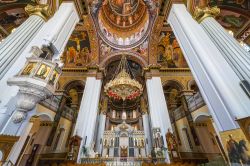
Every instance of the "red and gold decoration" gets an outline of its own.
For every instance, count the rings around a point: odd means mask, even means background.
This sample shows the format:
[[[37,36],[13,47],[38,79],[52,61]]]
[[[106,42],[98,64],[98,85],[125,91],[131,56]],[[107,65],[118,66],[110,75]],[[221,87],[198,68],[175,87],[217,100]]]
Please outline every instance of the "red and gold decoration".
[[[119,74],[116,75],[115,78],[110,81],[106,84],[104,88],[104,92],[111,98],[115,100],[120,100],[122,99],[123,101],[128,100],[134,100],[136,99],[142,94],[143,90],[142,86],[139,82],[134,79],[132,79],[129,73],[129,72],[126,71],[126,69],[129,70],[129,66],[125,57],[124,55],[118,67],[117,72],[118,73],[119,71]],[[126,67],[127,65],[127,69]]]

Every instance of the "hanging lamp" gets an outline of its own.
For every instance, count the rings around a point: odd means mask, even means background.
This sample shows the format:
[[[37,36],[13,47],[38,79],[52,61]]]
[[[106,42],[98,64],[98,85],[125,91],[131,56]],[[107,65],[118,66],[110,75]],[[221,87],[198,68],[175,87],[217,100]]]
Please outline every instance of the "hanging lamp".
[[[118,73],[119,74],[115,74],[114,78],[107,83],[104,88],[104,91],[109,98],[116,100],[120,100],[122,99],[123,101],[128,100],[135,100],[142,94],[143,90],[142,86],[139,82],[134,79],[132,79],[129,73],[129,65],[125,56],[123,55],[120,63],[117,69],[116,73]],[[133,74],[132,72],[131,70],[131,74]]]

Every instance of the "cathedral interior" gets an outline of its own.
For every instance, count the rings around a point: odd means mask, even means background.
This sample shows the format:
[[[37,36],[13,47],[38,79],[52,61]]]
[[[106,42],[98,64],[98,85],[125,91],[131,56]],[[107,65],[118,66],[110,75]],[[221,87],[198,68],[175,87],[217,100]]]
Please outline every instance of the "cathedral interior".
[[[93,165],[108,166],[143,166],[160,165],[165,166],[250,166],[250,0],[0,0],[0,166],[89,166]]]

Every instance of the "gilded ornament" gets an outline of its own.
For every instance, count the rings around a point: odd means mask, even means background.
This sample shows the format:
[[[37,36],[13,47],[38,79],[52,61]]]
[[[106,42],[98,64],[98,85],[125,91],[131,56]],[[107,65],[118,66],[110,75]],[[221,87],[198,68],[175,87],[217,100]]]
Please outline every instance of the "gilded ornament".
[[[49,6],[46,4],[41,4],[34,6],[33,6],[29,4],[25,7],[25,10],[28,14],[29,16],[34,15],[40,16],[40,17],[46,21],[50,18],[51,14],[49,10]]]
[[[143,92],[143,88],[141,84],[137,81],[136,80],[131,78],[129,73],[126,70],[126,66],[128,66],[128,63],[125,56],[123,56],[118,68],[117,73],[120,69],[120,71],[115,77],[115,78],[110,81],[105,85],[104,90],[104,91],[107,95],[109,97],[113,99],[118,100],[122,99],[123,101],[128,100],[134,100],[138,98],[142,93]]]
[[[142,96],[141,98],[140,104],[141,106],[141,110],[145,115],[147,112],[147,106],[145,102],[145,100]]]
[[[205,19],[208,17],[215,17],[219,15],[220,13],[220,9],[216,6],[211,8],[207,7],[203,8],[196,7],[194,13],[193,18],[199,23],[200,23]]]

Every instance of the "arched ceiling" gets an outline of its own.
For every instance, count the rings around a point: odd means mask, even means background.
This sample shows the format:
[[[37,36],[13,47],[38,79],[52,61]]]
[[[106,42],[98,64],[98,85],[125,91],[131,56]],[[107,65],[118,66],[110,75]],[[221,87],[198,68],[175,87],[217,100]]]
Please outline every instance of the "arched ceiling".
[[[72,35],[67,46],[66,52],[69,51],[74,54],[64,57],[66,62],[66,66],[71,67],[83,67],[88,65],[101,64],[111,54],[122,50],[129,52],[137,56],[148,64],[159,64],[164,67],[173,68],[186,68],[187,66],[179,46],[171,29],[166,20],[167,15],[169,11],[169,3],[172,1],[158,0],[76,0],[84,11],[82,19],[80,23]],[[216,18],[221,25],[228,30],[233,31],[234,35],[237,39],[250,45],[250,0],[245,0],[171,0],[185,3],[191,14],[196,6],[217,6],[221,8],[221,14]],[[35,4],[39,0],[0,0],[0,41],[11,33],[11,31],[27,19],[27,15],[23,9],[28,3]],[[77,41],[80,41],[81,49],[79,52],[73,50]],[[64,0],[54,0],[53,2],[58,4]],[[168,55],[172,55],[171,59]],[[80,27],[87,27],[85,28],[78,28]]]

